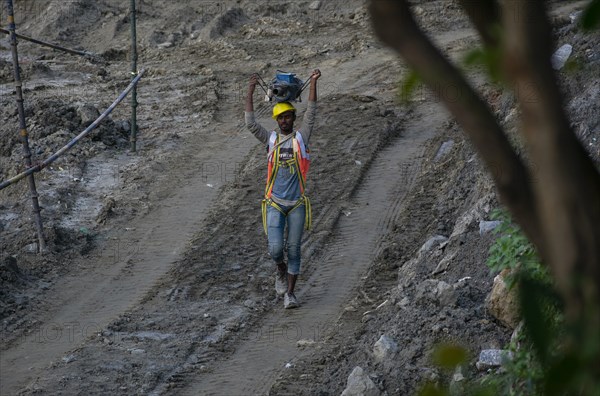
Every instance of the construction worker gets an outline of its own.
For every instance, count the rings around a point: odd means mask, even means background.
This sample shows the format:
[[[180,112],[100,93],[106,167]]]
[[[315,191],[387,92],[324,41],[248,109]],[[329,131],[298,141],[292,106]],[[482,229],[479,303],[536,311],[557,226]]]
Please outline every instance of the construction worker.
[[[294,132],[294,122],[296,118],[296,110],[290,102],[278,102],[273,108],[272,118],[277,121],[279,131],[268,131],[256,121],[254,114],[253,97],[258,77],[255,73],[250,79],[245,109],[245,120],[247,128],[259,141],[267,146],[268,174],[264,200],[262,204],[263,212],[263,226],[267,235],[269,252],[276,265],[275,288],[277,294],[284,295],[284,309],[299,307],[294,291],[301,264],[301,241],[304,228],[310,227],[311,215],[310,202],[305,193],[306,176],[310,161],[308,143],[315,123],[317,94],[317,81],[322,73],[316,69],[311,73],[308,103],[303,119],[302,127]],[[287,264],[284,257],[284,231],[287,223]]]

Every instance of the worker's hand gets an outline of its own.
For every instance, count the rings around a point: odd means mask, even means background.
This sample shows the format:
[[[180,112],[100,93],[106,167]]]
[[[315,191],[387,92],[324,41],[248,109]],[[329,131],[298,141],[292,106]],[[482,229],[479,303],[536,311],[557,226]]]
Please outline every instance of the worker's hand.
[[[249,92],[253,93],[258,82],[258,75],[255,73],[251,75],[249,82]]]
[[[319,69],[315,69],[311,74],[310,78],[311,80],[311,82],[315,82],[320,78],[321,74],[320,70]]]

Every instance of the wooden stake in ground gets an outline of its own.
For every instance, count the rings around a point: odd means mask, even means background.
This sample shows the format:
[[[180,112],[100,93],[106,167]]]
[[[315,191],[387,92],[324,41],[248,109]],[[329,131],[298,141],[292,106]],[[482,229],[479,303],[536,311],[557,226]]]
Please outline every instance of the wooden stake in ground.
[[[136,0],[130,0],[130,14],[131,36],[131,67],[132,79],[137,76],[137,57],[136,34]],[[131,100],[131,105],[132,111],[131,118],[130,147],[132,152],[136,152],[137,128],[137,113],[136,115],[137,107],[137,86],[134,86],[132,91]]]
[[[20,135],[23,146],[23,155],[25,166],[28,168],[32,167],[32,157],[28,141],[28,135],[23,103],[22,86],[20,75],[16,35],[16,26],[14,20],[14,12],[12,0],[6,0],[12,54],[16,94],[20,128]],[[34,220],[38,236],[39,252],[45,252],[46,246],[43,230],[43,226],[37,192],[35,183],[34,174],[28,175],[28,182],[32,201],[34,216]]]

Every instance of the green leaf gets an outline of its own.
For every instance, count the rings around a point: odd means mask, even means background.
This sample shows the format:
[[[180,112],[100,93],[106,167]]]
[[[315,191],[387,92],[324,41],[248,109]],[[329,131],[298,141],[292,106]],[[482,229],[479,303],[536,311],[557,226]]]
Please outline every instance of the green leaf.
[[[590,30],[597,29],[600,25],[600,0],[592,0],[587,6],[583,12],[581,19],[581,26],[586,30]]]
[[[491,211],[490,216],[491,219],[494,220],[508,221],[510,217],[509,216],[507,211],[500,208],[496,208]]]
[[[497,83],[501,81],[501,73],[500,69],[501,61],[500,50],[499,48],[485,47],[479,47],[481,48],[476,48],[468,52],[463,59],[463,63],[467,66],[483,66],[487,71],[489,76],[493,82]]]
[[[401,83],[401,90],[400,95],[403,103],[409,102],[414,93],[415,89],[421,84],[422,80],[420,76],[414,69],[410,69],[408,74]]]

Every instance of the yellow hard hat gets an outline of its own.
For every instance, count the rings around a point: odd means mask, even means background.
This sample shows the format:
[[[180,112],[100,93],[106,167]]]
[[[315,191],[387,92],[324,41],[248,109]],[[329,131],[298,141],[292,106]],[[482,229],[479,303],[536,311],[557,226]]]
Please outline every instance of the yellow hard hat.
[[[275,119],[281,114],[288,111],[294,111],[295,113],[296,109],[288,102],[281,102],[277,104],[273,107],[273,111],[272,118]]]

